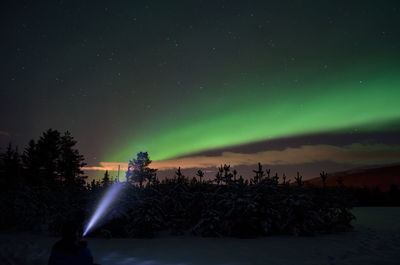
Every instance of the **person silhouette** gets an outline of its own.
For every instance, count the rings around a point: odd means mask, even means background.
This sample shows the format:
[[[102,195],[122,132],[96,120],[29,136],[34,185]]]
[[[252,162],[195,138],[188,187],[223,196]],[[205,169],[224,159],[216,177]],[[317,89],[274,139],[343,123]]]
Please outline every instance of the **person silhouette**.
[[[79,238],[79,228],[77,224],[69,221],[63,224],[62,231],[62,239],[56,242],[51,249],[51,253],[49,258],[48,265],[97,265],[93,263],[93,257],[87,245],[87,241]]]

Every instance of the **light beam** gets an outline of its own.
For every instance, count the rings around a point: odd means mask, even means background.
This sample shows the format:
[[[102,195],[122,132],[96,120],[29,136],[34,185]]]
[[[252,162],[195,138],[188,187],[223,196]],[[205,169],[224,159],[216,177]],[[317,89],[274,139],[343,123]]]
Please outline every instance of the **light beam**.
[[[95,212],[91,218],[83,234],[83,236],[87,236],[86,235],[93,227],[104,215],[109,208],[111,204],[115,201],[119,192],[123,186],[123,183],[116,182],[118,183],[113,184],[105,194],[101,200]]]

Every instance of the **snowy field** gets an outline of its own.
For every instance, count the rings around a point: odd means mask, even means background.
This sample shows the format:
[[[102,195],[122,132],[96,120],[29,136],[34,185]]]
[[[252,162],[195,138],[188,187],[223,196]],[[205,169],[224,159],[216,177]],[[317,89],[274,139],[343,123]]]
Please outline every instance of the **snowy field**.
[[[354,231],[340,234],[309,237],[276,236],[263,238],[249,239],[220,238],[180,237],[162,237],[155,239],[89,239],[89,246],[95,258],[95,262],[103,265],[114,264],[139,264],[143,265],[160,264],[242,264],[246,265],[261,264],[281,265],[286,264],[316,264],[320,265],[329,264],[363,264],[400,264],[400,207],[366,207],[352,210],[358,219],[353,223],[355,227]],[[11,234],[1,233],[0,238],[0,264],[46,264],[51,246],[58,238],[27,234]]]

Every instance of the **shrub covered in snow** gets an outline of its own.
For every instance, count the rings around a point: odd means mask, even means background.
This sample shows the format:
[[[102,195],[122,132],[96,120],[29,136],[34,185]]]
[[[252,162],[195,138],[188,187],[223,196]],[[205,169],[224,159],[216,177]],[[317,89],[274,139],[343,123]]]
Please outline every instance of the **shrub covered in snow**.
[[[101,226],[114,235],[132,237],[152,237],[163,231],[168,231],[172,234],[177,235],[187,233],[203,236],[218,236],[251,237],[281,234],[304,235],[312,235],[320,233],[331,233],[350,229],[353,216],[350,211],[350,201],[342,194],[343,190],[334,188],[301,187],[285,185],[274,185],[262,183],[254,184],[248,184],[233,182],[226,185],[220,185],[205,183],[188,184],[177,181],[170,180],[164,183],[145,187],[130,186],[123,199],[125,205],[119,208],[119,214]]]

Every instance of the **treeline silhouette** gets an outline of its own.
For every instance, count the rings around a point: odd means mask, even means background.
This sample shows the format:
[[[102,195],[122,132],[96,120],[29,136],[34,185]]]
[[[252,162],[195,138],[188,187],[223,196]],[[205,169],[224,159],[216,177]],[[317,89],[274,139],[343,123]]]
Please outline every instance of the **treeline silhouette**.
[[[21,153],[10,144],[5,151],[0,154],[0,228],[7,229],[54,231],[58,230],[67,216],[79,217],[83,220],[88,191],[86,183],[86,177],[81,169],[85,165],[84,158],[75,147],[77,143],[69,132],[61,133],[56,130],[49,129],[43,133],[37,141],[31,140]]]
[[[251,178],[245,178],[228,165],[221,165],[213,179],[205,180],[205,173],[199,169],[194,177],[186,177],[178,167],[174,176],[160,180],[157,176],[157,170],[150,167],[152,162],[146,152],[141,152],[130,161],[125,177],[124,188],[113,208],[91,234],[96,235],[126,237],[152,237],[162,232],[168,232],[175,235],[190,233],[203,236],[221,236],[250,237],[280,234],[307,235],[351,230],[351,222],[354,218],[350,211],[351,207],[358,205],[400,205],[399,192],[395,185],[389,192],[383,193],[378,190],[358,189],[346,187],[341,183],[336,187],[312,187],[306,186],[300,173],[295,176],[293,184],[284,173],[281,180],[277,174],[272,175],[270,170],[264,170],[260,163]],[[0,229],[8,229],[38,231],[54,234],[58,232],[65,219],[73,219],[82,224],[92,214],[99,200],[110,185],[119,181],[106,172],[101,180],[96,180],[86,183],[87,178],[81,169],[85,164],[83,157],[76,148],[76,142],[69,132],[61,133],[56,130],[49,129],[36,141],[32,139],[21,153],[10,144],[0,157]],[[325,184],[327,173],[321,172],[321,181]]]

